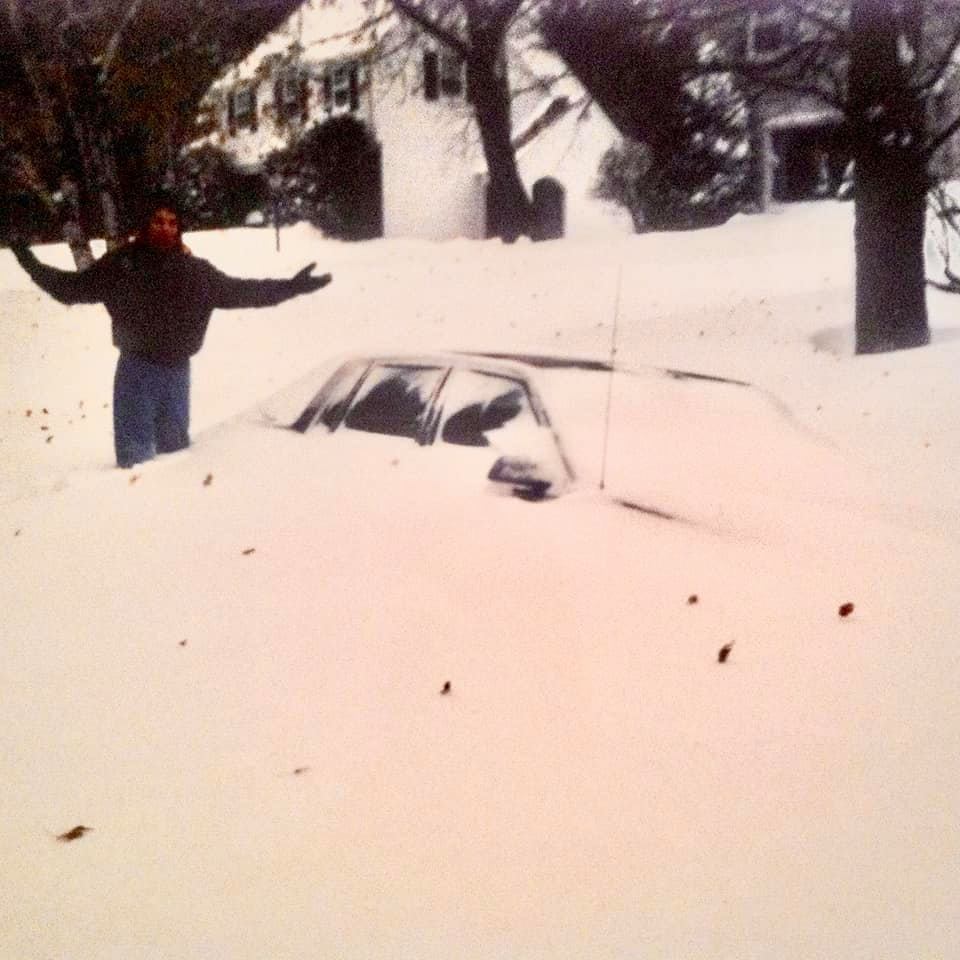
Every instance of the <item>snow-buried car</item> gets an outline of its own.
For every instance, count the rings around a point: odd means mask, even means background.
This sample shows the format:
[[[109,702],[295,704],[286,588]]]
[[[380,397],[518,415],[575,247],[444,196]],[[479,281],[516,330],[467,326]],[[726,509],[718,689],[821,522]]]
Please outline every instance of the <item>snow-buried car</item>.
[[[337,441],[326,453],[339,461],[364,461],[384,468],[413,467],[413,482],[439,481],[442,486],[505,491],[535,501],[586,491],[602,490],[606,499],[655,515],[723,526],[745,512],[755,516],[767,495],[813,500],[842,495],[834,480],[844,468],[836,453],[803,429],[774,397],[741,380],[696,372],[650,366],[628,369],[591,359],[521,354],[439,352],[419,354],[360,355],[343,358],[260,406],[271,422],[313,443],[318,436]],[[811,476],[811,458],[818,463],[816,489],[804,489],[798,478]]]

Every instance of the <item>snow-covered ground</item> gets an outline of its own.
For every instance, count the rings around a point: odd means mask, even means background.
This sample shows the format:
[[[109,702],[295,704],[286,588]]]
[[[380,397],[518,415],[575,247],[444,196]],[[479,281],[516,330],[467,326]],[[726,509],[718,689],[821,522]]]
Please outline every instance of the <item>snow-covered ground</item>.
[[[852,355],[852,207],[821,202],[694,233],[532,243],[379,241],[354,246],[321,240],[305,226],[284,231],[279,254],[268,229],[191,235],[190,248],[236,275],[286,275],[312,259],[335,276],[328,289],[270,310],[217,314],[194,368],[194,448],[125,473],[112,467],[110,398],[114,352],[102,307],[61,308],[32,287],[8,253],[0,250],[0,535],[8,543],[0,556],[0,822],[0,957],[73,959],[545,958],[946,958],[956,955],[960,869],[960,726],[957,706],[960,557],[960,299],[931,291],[931,346],[872,358]],[[596,498],[535,505],[465,494],[423,501],[395,479],[364,470],[346,481],[322,477],[309,457],[270,463],[271,484],[250,489],[245,451],[217,446],[218,424],[333,358],[354,351],[473,349],[610,358],[614,331],[618,363],[679,368],[743,380],[777,415],[783,434],[737,414],[719,418],[700,465],[676,476],[676,496],[691,504],[745,461],[795,437],[826,455],[795,463],[781,493],[763,501],[770,522],[748,536],[604,508]],[[54,839],[80,823],[94,829],[71,843]],[[64,249],[45,248],[41,259],[69,266]],[[660,433],[700,428],[677,415]],[[717,649],[733,641],[729,662],[717,664]]]

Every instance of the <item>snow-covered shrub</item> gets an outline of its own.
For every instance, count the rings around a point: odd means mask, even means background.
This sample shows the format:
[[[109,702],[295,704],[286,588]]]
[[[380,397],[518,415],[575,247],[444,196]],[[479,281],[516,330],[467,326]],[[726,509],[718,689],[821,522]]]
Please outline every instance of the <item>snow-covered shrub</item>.
[[[710,75],[686,81],[673,102],[666,101],[656,136],[646,143],[624,142],[608,151],[602,161],[596,186],[597,196],[622,204],[630,211],[637,230],[682,229],[725,222],[747,196],[750,160],[746,110],[743,98],[728,75]]]
[[[267,169],[279,185],[273,196],[281,224],[307,220],[329,236],[349,240],[367,239],[382,235],[382,214],[380,156],[379,146],[366,125],[351,116],[339,116],[313,126],[293,147],[271,154],[267,161]]]
[[[220,228],[242,225],[251,212],[262,207],[266,199],[262,175],[241,171],[225,151],[211,145],[183,151],[174,165],[172,186],[181,202],[185,229]]]

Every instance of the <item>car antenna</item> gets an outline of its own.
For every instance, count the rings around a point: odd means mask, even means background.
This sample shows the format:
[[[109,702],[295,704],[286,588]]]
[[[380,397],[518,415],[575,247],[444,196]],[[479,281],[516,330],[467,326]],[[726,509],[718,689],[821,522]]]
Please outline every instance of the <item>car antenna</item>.
[[[622,259],[618,267],[617,275],[610,349],[609,375],[604,424],[604,434],[600,481],[600,490],[605,489],[605,480],[612,397],[615,359],[617,348],[618,318],[623,266]]]

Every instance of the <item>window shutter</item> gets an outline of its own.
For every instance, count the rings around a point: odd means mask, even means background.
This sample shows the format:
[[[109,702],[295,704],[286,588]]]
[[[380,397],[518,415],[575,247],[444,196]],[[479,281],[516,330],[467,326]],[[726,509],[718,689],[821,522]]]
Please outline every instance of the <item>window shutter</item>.
[[[333,96],[332,77],[328,70],[324,73],[323,82],[325,107],[328,112],[332,112],[333,106]]]
[[[423,66],[424,64],[424,95],[426,100],[431,101],[437,100],[439,95],[439,75],[438,54],[433,51],[427,51],[424,54]]]
[[[356,64],[350,66],[349,81],[350,111],[353,112],[357,111],[359,107],[359,93],[358,68]]]

